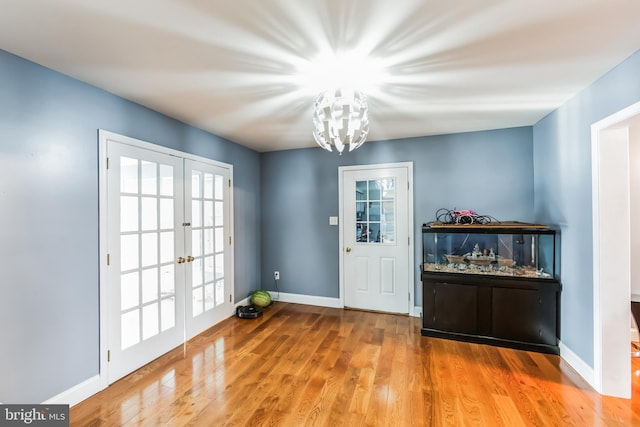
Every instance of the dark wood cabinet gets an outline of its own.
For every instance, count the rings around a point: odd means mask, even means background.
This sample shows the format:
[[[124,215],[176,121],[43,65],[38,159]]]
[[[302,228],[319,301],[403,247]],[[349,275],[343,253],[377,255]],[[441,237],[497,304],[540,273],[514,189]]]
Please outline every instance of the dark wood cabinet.
[[[525,280],[477,277],[427,273],[422,273],[423,299],[422,335],[498,345],[527,350],[558,354],[558,303],[560,284],[554,280],[541,283]]]
[[[555,232],[547,229],[502,229],[498,227],[439,227],[434,230],[425,226],[423,230],[423,244],[424,260],[421,276],[423,291],[422,335],[504,346],[526,350],[558,354],[560,281],[555,277]],[[464,249],[465,245],[470,245],[477,254],[480,250],[484,254],[473,257],[470,249]]]

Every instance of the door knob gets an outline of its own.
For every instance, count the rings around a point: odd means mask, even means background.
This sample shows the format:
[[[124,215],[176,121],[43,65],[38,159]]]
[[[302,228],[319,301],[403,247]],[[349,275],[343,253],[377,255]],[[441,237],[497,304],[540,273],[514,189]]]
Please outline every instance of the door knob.
[[[349,247],[347,247],[346,250],[347,253],[351,252],[351,248]]]
[[[195,258],[192,256],[187,256],[186,260],[187,262],[191,262],[194,261]]]
[[[185,258],[181,257],[180,256],[177,260],[177,263],[180,264],[184,263],[185,262]]]

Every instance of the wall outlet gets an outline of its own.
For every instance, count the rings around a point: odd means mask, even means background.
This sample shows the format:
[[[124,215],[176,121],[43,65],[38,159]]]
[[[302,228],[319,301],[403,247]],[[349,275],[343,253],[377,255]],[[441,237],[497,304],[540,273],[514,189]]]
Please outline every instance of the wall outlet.
[[[280,279],[280,275],[279,271],[274,271],[274,278],[275,280],[279,280]]]

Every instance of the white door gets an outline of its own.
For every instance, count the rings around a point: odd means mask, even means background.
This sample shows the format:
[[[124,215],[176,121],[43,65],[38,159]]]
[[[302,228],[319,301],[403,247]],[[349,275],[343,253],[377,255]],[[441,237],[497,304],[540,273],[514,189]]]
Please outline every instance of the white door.
[[[411,200],[409,190],[409,180],[412,164],[400,164],[349,168],[340,168],[341,188],[341,213],[342,279],[344,294],[344,305],[348,307],[398,313],[409,313],[410,303],[412,299],[410,292],[413,281],[411,257],[413,247],[409,237],[412,222],[410,216]]]
[[[228,205],[230,190],[229,169],[191,160],[185,160],[185,216],[190,222],[186,235],[187,260],[188,264],[186,282],[189,296],[186,301],[187,340],[228,316],[231,304],[230,257],[225,255],[230,246],[229,209],[224,208]]]
[[[183,160],[173,156],[110,141],[107,147],[109,163],[107,186],[108,221],[107,242],[108,253],[107,298],[108,339],[109,359],[108,382],[112,382],[181,344],[184,340],[184,285],[185,269],[182,255],[184,251],[184,229],[182,225],[183,205]]]
[[[108,263],[102,264],[101,285],[106,282],[106,290],[100,292],[106,304],[100,307],[106,314],[101,320],[101,334],[106,337],[106,345],[100,349],[106,350],[106,377],[109,384],[174,348],[233,313],[233,262],[231,246],[232,219],[231,166],[196,157],[184,158],[182,153],[101,131],[101,144],[107,163],[106,174],[101,179],[101,190],[107,195],[101,201],[101,216],[106,217],[106,226],[101,223],[101,238],[106,241],[103,250]]]

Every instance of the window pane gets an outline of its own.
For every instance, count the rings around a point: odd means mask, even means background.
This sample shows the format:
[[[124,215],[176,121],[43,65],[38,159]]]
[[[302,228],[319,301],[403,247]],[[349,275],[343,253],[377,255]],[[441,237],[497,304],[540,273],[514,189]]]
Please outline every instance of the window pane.
[[[159,330],[158,303],[154,303],[147,306],[143,307],[142,312],[143,317],[142,321],[143,325],[142,336],[142,340],[147,339],[154,336],[158,334]]]
[[[215,198],[218,200],[223,200],[223,194],[224,196],[223,190],[224,180],[223,182],[224,177],[220,175],[215,175]]]
[[[146,233],[142,235],[142,267],[149,266],[157,264],[158,260],[158,238],[156,233]]]
[[[162,266],[160,271],[162,276],[160,278],[161,282],[161,295],[164,296],[171,295],[175,294],[175,286],[174,265],[172,264],[170,265]]]
[[[171,298],[163,299],[161,302],[161,330],[164,331],[174,326],[175,326],[175,298]]]
[[[203,311],[203,289],[204,288],[200,287],[199,288],[193,289],[193,301],[192,312],[193,316],[200,315]]]
[[[121,249],[120,253],[121,257],[121,271],[132,270],[130,269],[138,268],[139,264],[138,253],[139,255],[138,240],[138,234],[132,235],[122,235],[120,239],[121,241]]]
[[[174,258],[174,232],[170,231],[171,232],[160,232],[160,262],[163,263],[171,262]]]
[[[153,197],[143,197],[141,201],[142,203],[142,213],[141,218],[142,226],[142,230],[157,230],[158,210],[158,202],[157,198]]]
[[[174,229],[174,210],[173,212],[174,205],[174,201],[171,199],[160,199],[160,225],[161,229]]]
[[[155,163],[145,161],[141,161],[141,174],[142,172],[141,190],[142,194],[157,195],[157,164]]]
[[[138,163],[137,159],[133,159],[125,157],[121,157],[120,160],[120,175],[121,173],[120,191],[123,193],[138,193]]]
[[[224,274],[224,255],[225,254],[221,253],[215,256],[215,278],[218,279],[223,278]]]
[[[196,258],[192,263],[192,287],[194,287],[198,286],[202,284],[203,275],[202,266],[202,259],[200,258]]]
[[[213,199],[213,174],[208,173],[204,173],[204,198],[209,199]]]
[[[197,171],[192,171],[192,197],[196,198],[200,198],[201,196],[201,190],[200,192],[201,184],[201,172]]]
[[[207,311],[213,308],[215,304],[214,303],[214,286],[212,282],[211,284],[209,284],[205,285],[204,290],[204,310]]]
[[[192,256],[197,257],[202,255],[202,230],[192,230]]]
[[[204,204],[204,226],[209,226],[209,227],[214,225],[213,205],[213,201],[205,201]]]
[[[167,196],[173,196],[173,183],[174,185],[173,176],[173,166],[168,165],[164,165],[160,164],[160,195]]]
[[[213,234],[214,230],[210,228],[208,228],[204,230],[204,254],[212,254],[214,251],[214,245]]]
[[[215,225],[220,226],[224,225],[223,220],[223,202],[215,202]]]
[[[137,271],[135,272],[129,273],[121,275],[120,285],[121,289],[121,310],[126,310],[135,306],[139,305],[139,275]]]
[[[142,300],[143,304],[148,302],[154,300],[158,299],[158,268],[150,268],[142,271]]]
[[[139,308],[130,312],[121,315],[121,349],[123,350],[133,345],[137,344],[140,340]]]
[[[138,231],[138,197],[132,196],[120,196],[120,228],[122,232]]]
[[[214,258],[213,256],[209,256],[204,259],[204,282],[207,283],[213,281],[214,271]]]
[[[201,217],[202,213],[202,201],[198,200],[193,200],[192,203],[192,207],[191,218],[192,216],[191,225],[193,227],[201,227],[202,225],[202,221]]]

